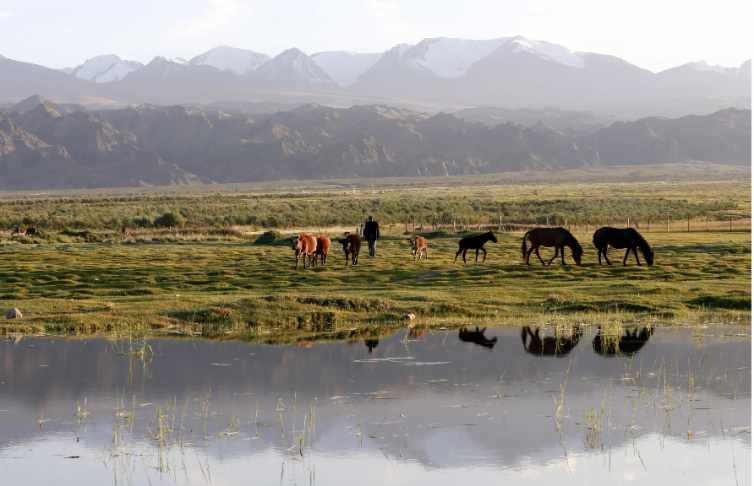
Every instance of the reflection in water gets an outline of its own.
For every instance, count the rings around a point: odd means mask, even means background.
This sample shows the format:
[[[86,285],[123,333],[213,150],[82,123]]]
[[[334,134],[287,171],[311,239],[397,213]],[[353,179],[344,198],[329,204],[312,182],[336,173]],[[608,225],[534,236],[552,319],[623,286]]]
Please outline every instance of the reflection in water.
[[[418,330],[411,329],[409,332],[409,338],[414,339],[415,339],[421,338],[427,335],[427,332]]]
[[[750,484],[751,464],[751,346],[749,326],[709,326],[701,337],[688,328],[662,328],[631,331],[623,343],[644,341],[639,361],[622,352],[607,360],[592,351],[596,328],[560,330],[501,327],[405,332],[379,337],[379,356],[365,357],[364,348],[347,342],[317,341],[315,346],[273,346],[240,342],[149,337],[153,360],[139,359],[130,345],[115,346],[106,338],[89,336],[77,339],[26,337],[19,342],[0,340],[0,485],[55,484],[140,485],[229,484],[256,484],[294,484],[361,485],[557,484],[561,486],[637,482],[645,486],[674,484],[682,473],[694,484]],[[554,359],[568,351],[570,360]],[[377,338],[364,343],[373,350]]]
[[[603,336],[601,327],[600,326],[593,340],[593,348],[596,353],[605,356],[613,356],[620,354],[629,356],[635,354],[647,343],[654,332],[654,327],[643,327],[640,331],[636,327],[632,333],[629,329],[625,329],[625,334],[613,337]]]
[[[379,344],[379,339],[366,339],[364,342],[371,354],[374,350]]]
[[[569,329],[562,328],[555,331],[555,336],[544,337],[545,330],[542,330],[543,337],[540,337],[540,329],[536,328],[533,334],[529,326],[524,326],[521,331],[521,337],[524,348],[527,352],[534,355],[538,355],[562,357],[571,352],[576,346],[580,340],[582,332],[579,326],[575,326]],[[527,337],[530,343],[527,346]]]
[[[465,328],[459,329],[459,339],[464,342],[469,342],[492,350],[497,342],[498,338],[487,339],[484,334],[486,330],[486,328],[479,329],[477,326],[475,331],[469,330]]]

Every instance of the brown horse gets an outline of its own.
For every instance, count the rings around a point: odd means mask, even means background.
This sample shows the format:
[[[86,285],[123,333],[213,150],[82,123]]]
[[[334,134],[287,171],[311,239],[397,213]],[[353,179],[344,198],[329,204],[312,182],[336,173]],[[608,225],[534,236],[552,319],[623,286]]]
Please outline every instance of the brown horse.
[[[541,356],[550,356],[563,357],[572,351],[576,346],[580,340],[582,333],[581,328],[575,327],[570,334],[563,330],[557,331],[554,337],[544,336],[544,330],[542,336],[540,336],[540,329],[536,328],[534,334],[529,326],[522,327],[521,336],[526,353]],[[527,338],[529,338],[529,343],[527,346]]]
[[[37,232],[37,230],[35,228],[31,227],[26,229],[25,234],[27,236],[34,236]]]
[[[317,266],[317,255],[321,255],[321,261],[322,265],[326,265],[326,261],[331,245],[331,241],[328,235],[319,235],[316,239],[317,246],[314,255],[313,266]]]
[[[489,232],[464,238],[459,241],[459,249],[455,256],[454,263],[456,263],[458,256],[462,254],[462,257],[465,265],[468,266],[466,259],[466,254],[468,250],[476,250],[475,264],[478,260],[479,250],[484,251],[483,260],[483,264],[486,259],[487,252],[483,247],[487,241],[491,241],[496,244],[498,241],[493,232],[494,231],[489,231]]]
[[[22,236],[26,235],[26,229],[18,227],[16,227],[11,231],[11,235],[17,235],[15,234]]]
[[[581,257],[583,253],[583,249],[578,242],[569,231],[561,227],[554,228],[535,228],[525,233],[522,245],[522,254],[528,266],[530,264],[529,259],[533,250],[544,266],[545,264],[539,253],[540,246],[549,247],[555,247],[556,251],[555,254],[548,264],[550,265],[560,251],[562,264],[566,265],[564,258],[564,247],[568,245],[571,249],[573,258],[577,265],[581,265]],[[526,242],[528,236],[532,245],[528,252]]]
[[[428,259],[428,248],[426,240],[424,237],[416,236],[407,239],[411,243],[412,253],[415,262],[417,259],[417,253],[418,255],[418,260],[421,260],[422,252],[424,252],[425,259]]]
[[[342,244],[346,259],[346,266],[348,266],[349,256],[350,255],[352,261],[352,265],[358,265],[358,258],[361,246],[361,240],[359,236],[355,234],[346,233],[344,239],[339,239],[338,242]]]
[[[307,268],[307,257],[314,254],[316,250],[317,244],[315,237],[310,234],[303,234],[289,238],[292,244],[292,248],[295,252],[296,260],[296,264],[295,269],[298,269],[299,263],[299,259],[303,254],[304,268]]]
[[[612,265],[607,256],[607,252],[609,247],[620,249],[626,248],[626,253],[623,262],[623,266],[627,265],[626,260],[632,250],[639,267],[641,264],[638,257],[636,247],[640,249],[648,266],[654,265],[655,254],[652,248],[642,236],[635,229],[631,228],[622,229],[620,228],[604,227],[597,230],[593,236],[593,242],[598,251],[599,264],[602,265],[603,254],[608,265]]]
[[[134,235],[134,231],[131,229],[127,227],[123,227],[121,231],[121,236],[124,237],[133,237]]]

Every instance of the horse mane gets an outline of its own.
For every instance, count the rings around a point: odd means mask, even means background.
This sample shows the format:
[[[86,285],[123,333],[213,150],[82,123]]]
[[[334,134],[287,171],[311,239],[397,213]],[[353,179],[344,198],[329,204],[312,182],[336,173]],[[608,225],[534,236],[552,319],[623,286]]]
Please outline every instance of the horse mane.
[[[579,243],[573,235],[569,232],[568,233],[568,245],[571,249],[573,251],[578,251],[579,254],[583,254],[583,249]]]
[[[635,234],[637,238],[639,248],[643,255],[645,259],[648,263],[653,255],[653,250],[646,240],[643,237],[640,233],[632,228],[632,230]]]

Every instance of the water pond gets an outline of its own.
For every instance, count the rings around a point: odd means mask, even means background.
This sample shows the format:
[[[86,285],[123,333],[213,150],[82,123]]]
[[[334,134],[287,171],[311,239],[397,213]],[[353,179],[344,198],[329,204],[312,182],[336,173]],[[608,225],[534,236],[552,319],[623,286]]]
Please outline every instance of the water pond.
[[[380,340],[275,346],[240,342],[151,337],[148,342],[154,355],[121,354],[144,346],[104,337],[69,338],[25,337],[0,341],[0,482],[2,486],[36,484],[156,485],[161,484],[273,484],[374,485],[543,484],[575,485],[609,483],[737,485],[751,483],[751,343],[749,326],[713,326],[693,328],[631,328],[610,338],[591,328],[552,330],[507,327],[426,332],[404,331]]]

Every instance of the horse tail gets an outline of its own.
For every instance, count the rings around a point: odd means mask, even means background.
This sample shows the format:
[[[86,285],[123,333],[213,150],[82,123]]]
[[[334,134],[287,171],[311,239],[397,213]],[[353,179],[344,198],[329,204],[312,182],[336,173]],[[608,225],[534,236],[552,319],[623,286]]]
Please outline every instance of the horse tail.
[[[526,240],[529,235],[530,231],[527,231],[524,236],[523,238],[522,245],[521,250],[522,248],[522,255],[523,259],[526,259],[527,253],[527,249]]]

